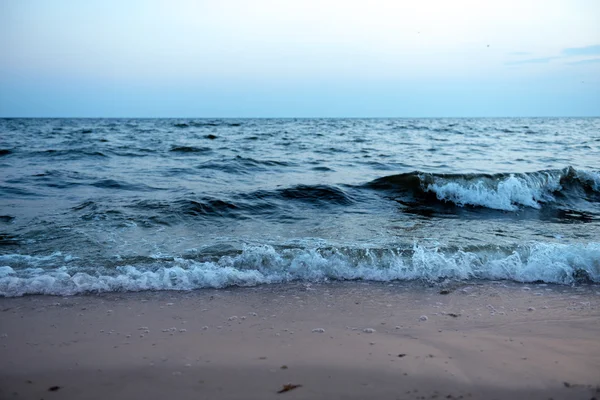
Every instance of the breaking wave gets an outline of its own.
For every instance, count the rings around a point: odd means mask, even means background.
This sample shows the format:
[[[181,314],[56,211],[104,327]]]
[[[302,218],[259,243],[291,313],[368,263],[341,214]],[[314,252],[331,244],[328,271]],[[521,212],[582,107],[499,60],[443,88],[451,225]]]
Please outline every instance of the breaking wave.
[[[600,243],[568,244],[536,242],[511,249],[448,250],[416,244],[408,250],[349,248],[277,249],[268,245],[246,247],[242,252],[214,256],[210,259],[156,256],[111,266],[85,265],[84,261],[57,253],[44,257],[13,254],[0,256],[0,295],[7,297],[21,296],[29,294],[70,295],[86,293],[158,290],[191,290],[203,288],[221,288],[231,286],[249,286],[297,281],[320,282],[335,280],[397,281],[414,281],[437,282],[443,280],[461,280],[480,279],[571,284],[583,281],[600,283]]]
[[[521,207],[542,208],[543,204],[556,202],[558,196],[570,195],[583,198],[582,200],[595,202],[600,201],[600,172],[579,170],[570,167],[560,170],[551,170],[528,173],[502,174],[432,174],[419,171],[380,178],[368,183],[366,187],[413,195],[427,200],[432,198],[427,194],[433,194],[437,201],[450,203],[460,206],[473,206],[508,211],[516,211]]]

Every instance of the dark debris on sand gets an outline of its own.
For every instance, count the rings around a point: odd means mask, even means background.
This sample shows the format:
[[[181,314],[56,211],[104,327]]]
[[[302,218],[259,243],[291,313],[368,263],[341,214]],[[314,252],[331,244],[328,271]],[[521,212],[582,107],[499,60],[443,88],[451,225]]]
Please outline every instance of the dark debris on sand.
[[[283,385],[282,389],[277,392],[278,393],[284,393],[300,387],[303,385],[290,384],[286,384],[284,385]]]

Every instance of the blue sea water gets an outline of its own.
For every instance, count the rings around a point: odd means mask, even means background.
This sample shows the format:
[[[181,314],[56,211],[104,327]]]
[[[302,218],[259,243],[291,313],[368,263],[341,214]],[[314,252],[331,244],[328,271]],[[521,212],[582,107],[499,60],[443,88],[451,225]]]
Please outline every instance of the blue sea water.
[[[429,283],[456,280],[483,279],[557,283],[600,282],[600,118],[523,118],[509,119],[0,119],[0,295],[48,294],[59,295],[106,291],[185,290],[207,287],[244,286],[294,281],[363,280],[417,280]]]

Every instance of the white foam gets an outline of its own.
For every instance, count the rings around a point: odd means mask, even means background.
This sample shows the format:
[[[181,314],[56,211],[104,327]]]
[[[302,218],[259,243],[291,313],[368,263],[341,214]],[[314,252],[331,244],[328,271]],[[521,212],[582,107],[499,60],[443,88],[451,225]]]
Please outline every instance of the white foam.
[[[36,267],[23,269],[0,265],[0,295],[10,297],[28,294],[69,295],[90,292],[140,291],[149,290],[189,290],[201,288],[221,288],[231,286],[247,286],[295,281],[320,282],[331,280],[364,280],[377,281],[414,280],[435,281],[441,279],[502,279],[524,282],[544,281],[549,283],[570,284],[575,282],[575,275],[583,271],[593,282],[600,282],[600,243],[576,244],[530,243],[507,255],[499,253],[479,253],[459,251],[448,253],[436,248],[415,244],[411,252],[394,250],[375,252],[364,251],[360,254],[333,249],[289,249],[277,251],[271,246],[247,247],[239,256],[223,256],[216,262],[205,262],[176,258],[172,261],[162,261],[150,265],[120,266],[111,271],[90,273],[91,268],[83,266],[78,268],[73,265],[47,269],[39,268],[40,260],[34,257],[31,262]]]
[[[519,205],[535,208],[541,208],[540,203],[554,200],[552,193],[561,189],[560,182],[560,175],[553,175],[549,173],[541,173],[533,175],[512,175],[497,182],[482,179],[477,181],[461,180],[448,180],[441,178],[423,188],[427,191],[434,192],[439,200],[452,202],[460,206],[468,205],[481,206],[493,209],[512,211],[517,210]]]
[[[560,182],[562,178],[571,174],[582,183],[588,185],[595,191],[600,191],[600,172],[591,170],[575,170],[570,167],[561,171],[552,171],[527,174],[513,174],[501,180],[495,180],[491,178],[480,178],[476,180],[469,179],[436,177],[434,182],[424,185],[424,190],[435,193],[439,200],[452,202],[460,206],[469,205],[478,206],[507,211],[516,211],[521,206],[536,208],[541,208],[541,203],[554,201],[553,193],[562,190]],[[422,178],[424,183],[427,179]]]

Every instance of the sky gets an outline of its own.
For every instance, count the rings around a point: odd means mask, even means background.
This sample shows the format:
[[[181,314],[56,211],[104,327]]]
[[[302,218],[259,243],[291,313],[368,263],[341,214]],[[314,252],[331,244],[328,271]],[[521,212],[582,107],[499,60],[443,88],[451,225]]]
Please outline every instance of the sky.
[[[0,0],[0,117],[449,117],[600,116],[600,1],[594,0],[235,0],[51,0]]]

